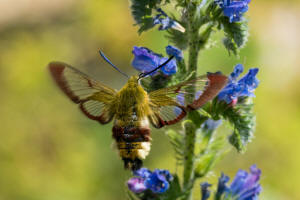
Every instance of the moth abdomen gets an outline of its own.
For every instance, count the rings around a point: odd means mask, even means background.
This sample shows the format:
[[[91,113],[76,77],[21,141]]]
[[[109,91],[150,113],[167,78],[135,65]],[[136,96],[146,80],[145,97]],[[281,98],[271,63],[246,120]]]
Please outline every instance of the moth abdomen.
[[[115,125],[113,128],[113,136],[116,141],[117,147],[119,151],[120,156],[124,162],[124,167],[133,170],[139,169],[142,165],[142,161],[149,153],[151,144],[150,129],[147,127],[138,127],[130,126],[122,127]]]

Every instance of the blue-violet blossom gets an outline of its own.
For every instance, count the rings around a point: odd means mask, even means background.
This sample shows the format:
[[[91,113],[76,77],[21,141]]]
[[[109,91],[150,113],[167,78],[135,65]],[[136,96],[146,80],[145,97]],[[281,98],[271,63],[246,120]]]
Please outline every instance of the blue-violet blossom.
[[[230,23],[234,22],[238,22],[241,21],[243,14],[244,13],[248,11],[248,4],[249,4],[251,0],[216,0],[215,2],[222,8],[223,12],[223,14],[229,18]]]
[[[160,13],[156,15],[153,20],[153,24],[155,25],[159,24],[159,30],[165,30],[171,28],[177,30],[181,32],[185,32],[185,28],[180,25],[180,24],[169,17],[162,9],[158,8],[156,11]]]
[[[142,168],[134,172],[135,177],[129,179],[127,183],[130,190],[135,193],[139,193],[143,192],[148,189],[149,190],[150,190],[154,193],[163,193],[168,189],[170,185],[170,181],[174,179],[168,170],[164,170],[156,169],[152,172],[148,169],[146,168]]]
[[[149,49],[145,47],[138,47],[134,46],[132,53],[134,54],[134,58],[132,62],[132,66],[137,70],[143,73],[149,72],[153,70],[163,63],[168,60],[168,57],[163,57],[162,55],[155,53]],[[175,74],[177,71],[177,67],[176,60],[174,58],[170,61],[159,70],[156,71],[149,75],[152,75],[150,76],[156,75],[158,71],[161,71],[164,75],[169,76]],[[166,50],[169,55],[173,56],[177,59],[182,59],[182,54],[180,50],[170,45],[166,47]]]
[[[169,45],[166,47],[166,52],[169,56],[173,56],[179,61],[181,61],[183,58],[183,54],[181,50],[173,46]]]
[[[206,182],[205,182],[201,184],[201,192],[202,196],[201,200],[207,200],[210,196],[210,191],[207,189],[212,186],[212,185]]]
[[[249,173],[243,170],[239,170],[236,175],[231,184],[229,188],[226,184],[229,180],[229,177],[227,177],[223,173],[219,179],[218,187],[216,195],[217,198],[223,197],[232,199],[241,200],[257,200],[262,188],[260,184],[259,185],[259,181],[261,174],[261,170],[256,167],[256,165],[252,165],[250,168],[250,172]]]
[[[258,68],[254,68],[250,69],[246,75],[239,80],[236,80],[243,71],[243,65],[239,64],[235,66],[234,70],[229,77],[228,83],[227,84],[223,90],[219,93],[218,98],[219,100],[223,100],[227,102],[226,103],[230,104],[232,103],[233,105],[237,103],[239,97],[254,97],[254,90],[258,87],[259,81],[256,77],[256,76],[258,72]]]

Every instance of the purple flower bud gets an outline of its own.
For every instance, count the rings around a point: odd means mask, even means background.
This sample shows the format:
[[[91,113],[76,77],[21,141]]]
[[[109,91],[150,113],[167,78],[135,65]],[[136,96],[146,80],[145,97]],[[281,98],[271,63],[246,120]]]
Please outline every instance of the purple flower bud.
[[[136,193],[140,193],[146,190],[147,189],[144,183],[144,179],[143,178],[139,178],[135,177],[130,179],[129,179],[127,183],[128,187],[132,192]]]

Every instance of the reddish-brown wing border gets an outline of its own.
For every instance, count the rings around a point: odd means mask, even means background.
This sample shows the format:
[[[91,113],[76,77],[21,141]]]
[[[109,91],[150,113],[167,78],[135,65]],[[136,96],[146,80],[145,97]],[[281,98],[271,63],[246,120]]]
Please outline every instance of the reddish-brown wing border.
[[[166,125],[170,125],[174,124],[178,122],[185,117],[188,111],[194,110],[199,108],[209,101],[213,99],[226,84],[228,78],[220,73],[208,73],[207,75],[199,77],[193,80],[190,80],[168,88],[164,88],[150,93],[149,96],[152,103],[157,107],[172,105],[176,105],[177,107],[181,108],[182,112],[174,119],[170,121],[166,121],[162,119],[162,118],[158,112],[154,112],[153,116],[149,116],[150,121],[155,128],[160,128]],[[183,94],[192,95],[188,93],[188,89],[191,85],[195,85],[197,89],[202,89],[202,94],[196,99],[192,102],[182,106],[177,102],[176,97],[179,94]]]
[[[228,79],[226,76],[219,73],[210,73],[207,75],[208,81],[208,85],[198,99],[197,99],[191,104],[187,106],[188,110],[193,110],[197,109],[201,107],[206,103],[214,98],[225,86],[228,80]]]
[[[84,108],[84,103],[90,101],[90,97],[93,97],[94,95],[103,93],[103,95],[108,95],[112,97],[116,94],[116,91],[92,79],[83,73],[76,69],[64,63],[60,62],[51,62],[48,66],[51,74],[58,86],[74,103],[78,104],[81,111],[89,118],[97,121],[103,124],[110,122],[113,117],[113,113],[104,113],[109,112],[106,107],[100,116],[95,116],[88,112],[88,110]],[[93,92],[89,92],[91,94],[84,98],[82,98],[76,95],[69,84],[64,74],[64,70],[70,70],[77,75],[77,84],[79,84],[83,81],[87,86],[80,90],[89,89],[93,89]],[[107,101],[103,103],[108,103]]]
[[[67,85],[67,82],[64,76],[63,75],[64,69],[65,71],[67,65],[63,63],[57,62],[50,62],[48,66],[51,74],[53,78],[59,87],[73,102],[77,104],[83,101],[79,99],[79,97],[74,94]],[[78,71],[75,69],[74,69],[74,70]]]

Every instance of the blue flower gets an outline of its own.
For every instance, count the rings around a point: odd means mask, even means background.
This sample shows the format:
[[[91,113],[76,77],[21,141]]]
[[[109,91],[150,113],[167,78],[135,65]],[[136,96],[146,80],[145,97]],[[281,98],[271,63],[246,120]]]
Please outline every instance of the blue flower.
[[[168,57],[163,57],[162,55],[155,53],[149,49],[145,47],[137,47],[135,46],[132,52],[134,54],[134,58],[132,62],[132,66],[137,70],[143,73],[145,73],[149,72],[153,70],[163,63],[168,60]],[[169,76],[175,74],[177,71],[177,66],[176,61],[173,59],[170,61],[159,70],[155,71],[150,74],[152,76],[156,75],[159,71],[163,73],[164,75]],[[180,52],[175,52],[175,50],[171,52],[173,53],[173,55],[178,57],[180,56]],[[171,48],[175,49],[174,47]],[[177,50],[180,51],[178,48]]]
[[[238,22],[241,21],[243,14],[244,13],[248,11],[248,4],[249,4],[251,0],[216,0],[215,2],[222,8],[223,12],[223,14],[229,18],[230,23],[234,22]]]
[[[237,103],[239,97],[254,97],[254,90],[258,87],[259,81],[256,77],[256,76],[258,72],[258,68],[254,68],[250,69],[248,73],[243,77],[239,80],[237,80],[238,76],[243,72],[243,66],[240,64],[236,65],[236,66],[234,70],[229,77],[229,79],[228,83],[224,89],[219,93],[218,98],[219,100],[223,100],[227,102],[226,103],[230,104],[232,103],[233,105]]]
[[[228,190],[226,185],[227,183],[230,179],[230,178],[222,173],[221,176],[218,181],[217,193],[216,194],[216,199],[220,199],[220,198],[224,193],[224,192]]]
[[[176,73],[177,71],[177,65],[175,60],[173,59],[171,60],[165,65],[161,68],[161,70],[165,76],[166,75],[169,76]],[[162,64],[168,60],[168,58],[161,58],[160,63],[161,64]]]
[[[140,168],[140,169],[133,172],[134,176],[137,176],[142,178],[145,179],[150,176],[152,172],[148,169],[146,168]]]
[[[173,46],[169,45],[166,47],[166,51],[169,56],[173,56],[179,61],[181,61],[183,58],[183,54],[181,50]]]
[[[261,170],[256,167],[256,165],[254,165],[250,167],[250,171],[249,173],[243,170],[239,170],[236,175],[229,188],[226,184],[229,180],[229,178],[223,174],[222,174],[220,179],[219,180],[217,192],[216,196],[219,197],[223,196],[238,200],[255,200],[259,197],[258,196],[262,189],[260,183],[259,185],[259,181],[261,174]]]
[[[153,24],[155,25],[159,24],[159,30],[165,30],[171,28],[177,30],[181,32],[185,32],[185,31],[184,27],[183,27],[177,22],[170,18],[163,10],[159,8],[160,9],[156,9],[158,10],[156,11],[160,13],[156,15],[153,20]]]
[[[212,186],[212,185],[206,182],[205,182],[201,184],[201,192],[202,196],[201,200],[207,200],[210,196],[210,191],[207,189]]]
[[[156,193],[164,193],[169,187],[169,180],[170,182],[173,178],[171,174],[166,170],[161,170],[157,169],[155,170],[154,170],[152,174],[145,180],[145,186],[153,192]]]
[[[137,70],[143,73],[148,72],[154,69],[159,65],[161,57],[163,57],[160,55],[155,53],[149,49],[145,47],[138,47],[134,46],[133,49],[132,53],[134,54],[134,58],[132,62],[132,66]],[[158,72],[154,72],[150,75],[153,75]]]
[[[222,120],[219,120],[207,119],[202,125],[201,127],[206,130],[214,130],[219,126],[222,124]]]
[[[243,70],[243,65],[241,64],[237,64],[234,69],[234,71],[230,74],[229,81],[236,81],[236,80],[240,75],[242,73],[244,69]]]
[[[146,168],[142,168],[134,172],[134,175],[139,177],[135,177],[128,180],[128,188],[135,193],[139,193],[144,191],[148,189],[152,191],[154,193],[164,193],[169,188],[170,184],[169,182],[173,180],[172,176],[168,170],[164,170],[156,169],[152,172]]]

